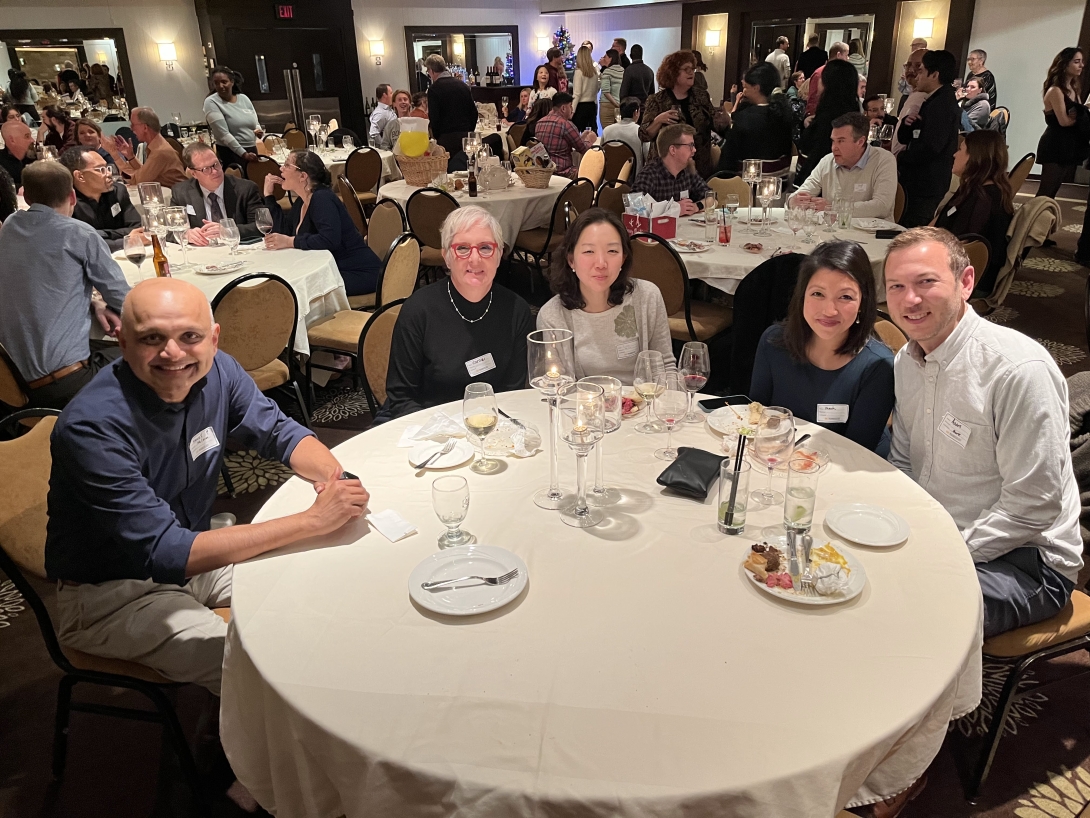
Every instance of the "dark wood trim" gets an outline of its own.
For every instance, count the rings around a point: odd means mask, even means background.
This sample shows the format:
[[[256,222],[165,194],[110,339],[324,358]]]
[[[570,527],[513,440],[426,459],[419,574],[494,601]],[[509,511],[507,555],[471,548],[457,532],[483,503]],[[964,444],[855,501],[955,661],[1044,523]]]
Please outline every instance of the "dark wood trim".
[[[494,26],[404,26],[406,65],[411,91],[418,91],[416,63],[414,47],[414,35],[432,35],[444,41],[444,60],[449,64],[454,63],[452,49],[453,35],[460,34],[478,35],[483,34],[506,34],[510,37],[512,45],[512,64],[516,84],[520,75],[520,63],[518,26],[498,25]],[[470,54],[464,56],[468,70]]]
[[[1090,0],[1088,0],[1085,8],[1078,41],[1078,45],[1084,50],[1084,57],[1090,55],[1090,22]],[[1090,72],[1084,70],[1081,78],[1082,94],[1084,99],[1090,91]]]
[[[129,62],[123,28],[88,28],[86,29],[0,29],[0,40],[11,46],[13,41],[28,40],[32,42],[27,43],[15,42],[19,46],[46,45],[63,45],[58,39],[76,39],[83,40],[112,39],[117,53],[118,69],[122,77],[125,90],[125,97],[130,109],[139,106],[132,73]]]
[[[970,43],[975,9],[976,0],[951,0],[945,45],[945,49],[953,54],[958,61],[959,69],[959,77],[963,78],[968,69],[966,65],[968,54],[972,47]]]

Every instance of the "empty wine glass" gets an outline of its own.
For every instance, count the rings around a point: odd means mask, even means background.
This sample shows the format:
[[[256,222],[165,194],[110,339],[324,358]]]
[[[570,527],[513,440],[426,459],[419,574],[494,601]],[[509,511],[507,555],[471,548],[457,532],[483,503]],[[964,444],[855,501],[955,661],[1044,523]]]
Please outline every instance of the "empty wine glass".
[[[688,409],[683,422],[690,423],[702,423],[703,419],[700,414],[693,410],[693,401],[695,394],[700,392],[706,384],[710,375],[710,357],[707,345],[702,342],[686,342],[683,347],[678,359],[678,369],[682,387],[689,394]]]
[[[126,258],[137,266],[137,270],[139,271],[147,254],[147,250],[141,234],[132,232],[124,237],[123,245]]]
[[[665,376],[665,386],[663,392],[655,397],[653,407],[655,415],[664,423],[667,433],[667,442],[664,448],[657,449],[654,453],[655,457],[662,460],[671,461],[677,458],[677,450],[671,446],[673,428],[684,420],[690,397],[683,388],[678,374],[670,373]]]
[[[474,543],[477,539],[471,534],[461,529],[461,524],[467,515],[470,499],[468,484],[465,477],[450,475],[434,479],[432,486],[433,508],[440,521],[447,527],[447,531],[438,538],[438,545],[442,548]]]
[[[263,236],[267,236],[273,229],[273,219],[270,211],[266,206],[255,209],[254,221],[255,225]]]
[[[654,418],[651,409],[651,404],[654,399],[665,387],[665,368],[662,354],[656,350],[645,350],[638,353],[633,376],[633,385],[636,392],[643,398],[647,411],[642,422],[635,427],[635,431],[644,434],[658,433],[664,430],[664,426]]]
[[[589,383],[601,387],[603,391],[603,434],[607,435],[620,430],[622,422],[622,409],[623,387],[619,380],[610,376],[596,375],[582,378],[578,383]],[[588,495],[588,503],[597,507],[612,505],[620,501],[620,493],[617,489],[604,487],[603,468],[603,452],[605,436],[594,448],[596,461],[594,485]]]
[[[755,491],[751,494],[751,499],[763,505],[772,505],[784,502],[783,495],[772,490],[772,476],[777,464],[789,458],[794,444],[794,418],[790,411],[782,407],[768,406],[762,412],[756,434],[752,439],[752,449],[756,457],[767,467],[769,476],[767,489]]]
[[[354,149],[355,147],[354,139],[349,135],[345,134],[342,138],[342,148],[345,150],[350,151]]]
[[[240,231],[234,219],[226,218],[220,221],[220,235],[222,240],[229,248],[229,255],[236,255],[240,240]]]
[[[176,241],[181,245],[183,253],[183,262],[181,267],[174,267],[172,271],[176,272],[190,269],[187,256],[187,244],[186,233],[189,228],[188,215],[183,207],[170,207],[162,209],[166,226],[174,236]]]
[[[603,520],[602,511],[588,506],[586,488],[586,459],[590,452],[602,439],[604,432],[604,389],[598,385],[582,382],[577,382],[565,386],[559,390],[557,412],[560,436],[576,454],[576,466],[577,488],[574,502],[561,507],[563,522],[574,527],[592,527]]]
[[[838,221],[838,213],[834,206],[829,205],[822,213],[823,218],[826,225],[824,232],[831,234],[835,232]]]
[[[804,235],[804,239],[803,243],[809,245],[814,243],[814,234],[822,219],[821,213],[810,207],[804,209],[805,217],[802,224],[802,228]]]
[[[797,239],[798,232],[803,226],[803,222],[806,218],[806,210],[800,206],[795,206],[786,209],[786,217],[787,225],[792,232],[793,238],[792,249],[798,248]]]
[[[470,434],[477,438],[480,445],[480,457],[471,464],[471,470],[479,474],[489,474],[499,470],[501,463],[497,460],[488,458],[485,451],[485,439],[496,427],[498,420],[498,410],[492,386],[486,383],[471,383],[464,388],[463,413],[465,427]]]

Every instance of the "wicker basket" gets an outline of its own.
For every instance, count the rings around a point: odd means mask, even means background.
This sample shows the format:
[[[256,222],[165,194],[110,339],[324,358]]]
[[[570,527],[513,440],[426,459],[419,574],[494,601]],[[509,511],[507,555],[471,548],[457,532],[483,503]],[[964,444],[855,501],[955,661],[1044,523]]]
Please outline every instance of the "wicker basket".
[[[438,147],[431,155],[416,157],[409,157],[401,155],[395,155],[396,161],[407,184],[419,187],[427,187],[440,173],[446,173],[449,155],[442,147]]]
[[[514,170],[527,188],[544,189],[549,187],[551,177],[554,172],[554,168],[549,168],[531,167],[527,168],[519,167]]]

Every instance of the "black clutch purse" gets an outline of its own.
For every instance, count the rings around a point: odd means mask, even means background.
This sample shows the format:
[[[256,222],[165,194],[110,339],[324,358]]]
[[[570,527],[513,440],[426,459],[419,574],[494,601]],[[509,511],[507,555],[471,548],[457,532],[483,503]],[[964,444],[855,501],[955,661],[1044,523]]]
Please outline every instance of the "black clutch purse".
[[[709,491],[719,477],[721,464],[728,456],[715,454],[699,448],[678,447],[678,457],[656,479],[658,484],[677,492],[701,501],[706,499]]]

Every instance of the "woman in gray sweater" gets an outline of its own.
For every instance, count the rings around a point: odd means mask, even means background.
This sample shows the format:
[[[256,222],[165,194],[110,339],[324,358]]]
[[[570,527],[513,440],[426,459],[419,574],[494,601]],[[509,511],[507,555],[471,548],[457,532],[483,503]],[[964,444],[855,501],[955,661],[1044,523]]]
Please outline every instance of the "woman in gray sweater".
[[[600,208],[590,208],[580,215],[569,229],[562,245],[553,255],[550,283],[556,295],[542,307],[537,316],[537,329],[562,328],[574,331],[575,371],[577,379],[591,375],[607,375],[631,385],[637,354],[645,349],[662,352],[666,373],[676,372],[667,314],[662,296],[655,284],[628,276],[631,256],[627,233],[617,215]]]
[[[202,107],[217,147],[217,153],[223,165],[240,164],[244,170],[248,161],[257,161],[256,139],[262,135],[262,129],[255,109],[250,99],[237,90],[242,81],[240,75],[228,68],[221,66],[214,69],[210,80],[216,92],[207,97]]]

